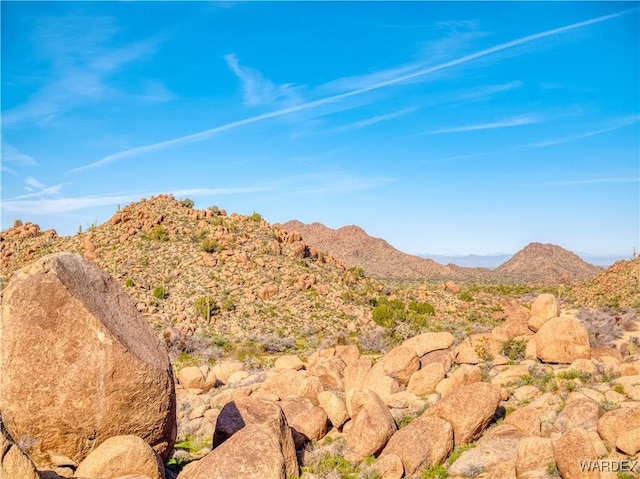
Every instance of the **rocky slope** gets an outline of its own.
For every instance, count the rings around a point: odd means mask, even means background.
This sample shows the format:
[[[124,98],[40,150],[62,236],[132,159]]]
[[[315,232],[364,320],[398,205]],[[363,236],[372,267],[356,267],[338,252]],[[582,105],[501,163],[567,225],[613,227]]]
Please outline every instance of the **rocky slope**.
[[[18,223],[2,233],[0,244],[1,280],[3,288],[14,270],[48,253],[63,251],[80,253],[116,278],[136,301],[137,307],[158,332],[168,327],[175,328],[166,333],[169,337],[191,335],[220,335],[229,340],[252,339],[283,341],[308,340],[315,345],[324,338],[348,334],[369,317],[365,290],[374,295],[382,286],[348,270],[337,260],[304,243],[300,236],[270,225],[257,215],[251,217],[234,214],[227,216],[224,211],[191,209],[172,197],[162,195],[128,205],[103,224],[93,226],[89,231],[68,237],[58,237],[54,231],[40,232],[36,225]]]
[[[630,261],[622,260],[617,262],[605,271],[586,283],[575,288],[574,293],[575,298],[579,303],[591,306],[635,307],[640,309],[640,256]]]

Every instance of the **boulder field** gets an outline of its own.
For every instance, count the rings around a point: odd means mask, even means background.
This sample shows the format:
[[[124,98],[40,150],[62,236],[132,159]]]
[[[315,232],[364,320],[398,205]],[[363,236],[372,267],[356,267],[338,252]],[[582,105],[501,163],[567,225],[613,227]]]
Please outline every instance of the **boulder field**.
[[[3,292],[0,331],[0,479],[72,477],[90,479],[169,479],[177,476],[163,466],[166,460],[190,456],[178,479],[206,479],[319,477],[308,469],[314,447],[329,443],[340,444],[339,456],[356,465],[367,464],[380,479],[418,478],[428,468],[445,466],[450,477],[520,478],[585,477],[616,478],[601,465],[631,468],[640,453],[640,357],[631,351],[590,347],[586,329],[571,313],[561,311],[553,295],[540,295],[530,309],[513,307],[503,324],[489,333],[473,334],[458,342],[449,332],[425,332],[410,338],[379,357],[363,356],[356,345],[342,345],[318,350],[307,356],[280,356],[269,370],[249,370],[238,360],[181,368],[174,377],[164,347],[122,288],[104,272],[78,255],[59,253],[42,258],[17,273]],[[190,455],[174,448],[176,437],[204,441],[201,450]],[[504,344],[520,344],[522,358],[509,359]],[[591,464],[589,471],[581,469],[581,462]]]

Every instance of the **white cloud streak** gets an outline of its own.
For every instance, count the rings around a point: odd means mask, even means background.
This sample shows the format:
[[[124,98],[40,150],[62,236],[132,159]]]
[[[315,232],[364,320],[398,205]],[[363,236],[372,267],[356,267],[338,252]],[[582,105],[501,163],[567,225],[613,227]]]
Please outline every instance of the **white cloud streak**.
[[[241,66],[236,56],[232,54],[224,56],[227,64],[237,77],[241,80],[245,105],[250,106],[256,106],[272,104],[277,101],[283,101],[286,103],[293,103],[301,101],[295,90],[295,87],[291,84],[276,85],[272,82],[264,77],[258,70],[252,68]]]
[[[69,170],[73,172],[79,172],[97,168],[125,158],[193,143],[205,140],[219,133],[247,125],[315,108],[373,91],[408,81],[435,72],[457,66],[502,51],[532,42],[539,39],[556,35],[579,28],[613,19],[637,10],[633,8],[622,11],[530,35],[494,46],[459,58],[413,72],[405,74],[400,74],[391,78],[363,86],[357,89],[289,107],[237,121],[192,134],[157,143],[134,148],[109,155],[95,162]]]
[[[527,116],[522,116],[508,119],[496,122],[487,123],[445,128],[435,130],[423,133],[429,135],[436,134],[461,132],[470,131],[506,128],[531,124],[539,123],[544,120],[541,116],[535,115],[531,115]]]
[[[536,147],[544,147],[562,144],[597,135],[617,130],[640,121],[640,115],[636,115],[621,119],[615,122],[609,127],[578,134],[560,138],[553,139],[535,143],[529,146]]]
[[[340,127],[335,130],[342,132],[362,128],[373,125],[378,123],[396,118],[410,113],[418,110],[418,107],[412,107],[381,115],[379,115],[368,118],[349,124]]]
[[[10,144],[6,141],[3,135],[1,137],[1,154],[3,162],[9,162],[14,164],[23,165],[35,165],[36,163],[35,159],[31,156],[22,152],[17,148]]]
[[[525,184],[519,185],[525,187],[540,187],[547,188],[558,187],[583,186],[605,184],[623,184],[636,183],[640,182],[640,177],[613,177],[611,178],[600,178],[576,180],[568,180],[534,184]]]

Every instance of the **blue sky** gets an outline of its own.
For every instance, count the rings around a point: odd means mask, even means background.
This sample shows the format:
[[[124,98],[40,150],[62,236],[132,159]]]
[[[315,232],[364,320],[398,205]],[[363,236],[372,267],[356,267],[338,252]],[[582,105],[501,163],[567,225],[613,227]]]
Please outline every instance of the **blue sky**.
[[[199,209],[214,205],[246,215],[256,211],[272,223],[296,219],[334,227],[356,224],[407,253],[486,254],[517,251],[532,241],[557,244],[573,251],[627,256],[640,247],[640,13],[636,2],[246,2],[242,3],[168,2],[1,2],[2,12],[2,229],[20,217],[67,235],[108,219],[120,205],[163,192],[193,199]]]

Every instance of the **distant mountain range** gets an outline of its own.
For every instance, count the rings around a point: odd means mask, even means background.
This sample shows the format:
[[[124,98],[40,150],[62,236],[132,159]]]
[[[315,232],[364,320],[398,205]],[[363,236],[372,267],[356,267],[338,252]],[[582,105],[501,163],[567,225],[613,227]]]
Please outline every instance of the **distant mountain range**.
[[[417,254],[417,256],[435,261],[441,264],[453,264],[463,267],[478,268],[476,267],[494,269],[511,258],[514,254],[506,254],[502,253],[489,255],[477,255],[473,254],[467,255],[447,255],[425,254]],[[621,255],[597,255],[586,253],[575,253],[582,259],[588,263],[597,266],[607,267],[618,261],[631,259],[627,256]]]
[[[435,256],[427,257],[402,253],[383,239],[371,237],[360,227],[353,225],[345,226],[334,230],[320,223],[305,224],[294,219],[282,225],[283,229],[300,233],[305,242],[322,251],[326,252],[343,262],[348,267],[359,266],[370,276],[381,278],[416,278],[437,280],[450,279],[457,281],[481,281],[494,282],[501,281],[539,283],[569,283],[591,279],[602,271],[601,267],[588,263],[575,254],[556,245],[531,243],[514,255],[505,254],[489,256],[470,255],[466,256]]]

